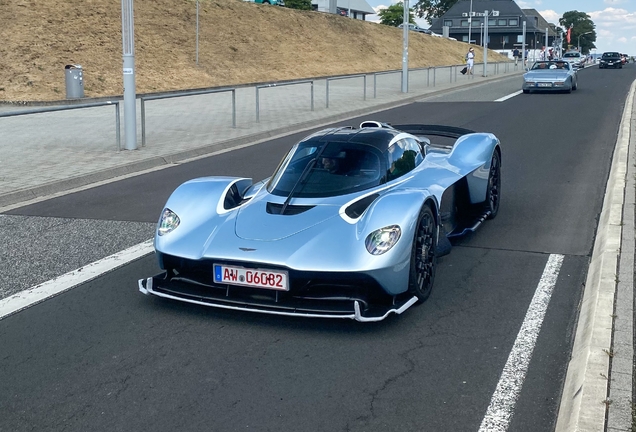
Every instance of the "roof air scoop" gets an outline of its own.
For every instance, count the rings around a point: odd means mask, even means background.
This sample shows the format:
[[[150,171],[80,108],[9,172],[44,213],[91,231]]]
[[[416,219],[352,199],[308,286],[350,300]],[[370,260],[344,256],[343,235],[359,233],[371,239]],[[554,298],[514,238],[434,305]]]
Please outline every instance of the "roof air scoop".
[[[365,128],[387,128],[392,129],[392,128],[389,124],[376,121],[365,121],[360,124],[360,129]]]

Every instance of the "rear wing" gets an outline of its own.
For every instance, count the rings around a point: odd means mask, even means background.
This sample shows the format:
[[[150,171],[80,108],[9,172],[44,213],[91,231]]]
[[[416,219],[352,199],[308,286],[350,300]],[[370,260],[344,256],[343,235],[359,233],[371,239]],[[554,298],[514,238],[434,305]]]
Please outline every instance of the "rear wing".
[[[438,125],[408,124],[406,125],[392,125],[392,127],[403,132],[418,136],[424,136],[429,135],[453,138],[459,138],[464,135],[473,133],[477,133],[475,131],[464,128],[456,127],[452,126]]]

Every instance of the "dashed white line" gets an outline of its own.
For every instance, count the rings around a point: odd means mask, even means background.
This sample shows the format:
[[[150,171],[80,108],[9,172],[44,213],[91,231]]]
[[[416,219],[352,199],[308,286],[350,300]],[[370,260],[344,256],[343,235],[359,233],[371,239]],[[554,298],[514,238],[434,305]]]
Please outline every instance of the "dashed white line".
[[[31,288],[0,300],[0,320],[6,317],[47,299],[105,274],[153,252],[154,250],[152,239],[145,242],[141,243],[75,270]]]
[[[504,432],[508,429],[521,388],[525,379],[529,364],[539,332],[541,328],[550,299],[559,274],[564,257],[563,255],[551,254],[549,258],[512,349],[505,365],[498,384],[495,390],[485,416],[478,432]]]
[[[503,97],[495,100],[495,102],[502,102],[518,95],[522,93],[524,91],[520,90],[518,91]]]

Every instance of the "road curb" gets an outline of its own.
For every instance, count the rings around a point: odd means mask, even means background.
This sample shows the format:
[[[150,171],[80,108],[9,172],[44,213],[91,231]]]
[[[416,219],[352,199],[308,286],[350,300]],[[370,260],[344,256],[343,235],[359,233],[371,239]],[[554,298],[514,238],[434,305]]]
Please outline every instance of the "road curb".
[[[606,415],[611,402],[608,398],[609,390],[610,364],[612,353],[612,339],[614,320],[614,308],[621,251],[621,240],[623,224],[623,212],[627,181],[627,163],[630,144],[631,119],[634,106],[633,102],[636,89],[636,80],[631,86],[622,117],[596,236],[582,300],[574,343],[565,381],[556,425],[555,432],[596,431],[605,431]]]

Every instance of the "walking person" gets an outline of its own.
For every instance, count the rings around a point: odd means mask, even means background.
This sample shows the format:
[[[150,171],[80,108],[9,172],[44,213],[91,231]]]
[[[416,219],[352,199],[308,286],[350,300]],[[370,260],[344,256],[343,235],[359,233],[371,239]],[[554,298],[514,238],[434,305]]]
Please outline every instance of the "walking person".
[[[518,64],[518,61],[521,54],[518,48],[515,48],[513,52],[513,56],[515,61],[515,68]]]
[[[467,74],[472,75],[473,75],[474,57],[474,48],[471,47],[468,52],[466,56],[467,72]]]

